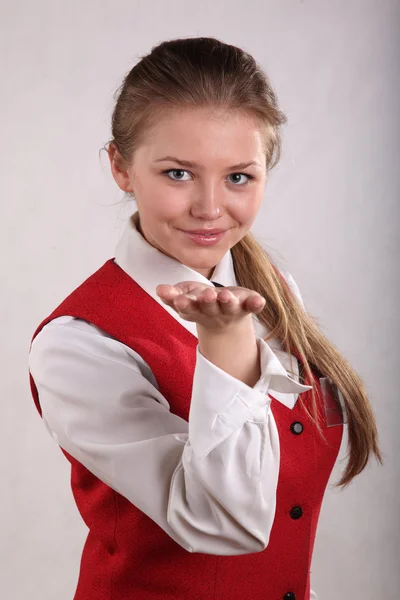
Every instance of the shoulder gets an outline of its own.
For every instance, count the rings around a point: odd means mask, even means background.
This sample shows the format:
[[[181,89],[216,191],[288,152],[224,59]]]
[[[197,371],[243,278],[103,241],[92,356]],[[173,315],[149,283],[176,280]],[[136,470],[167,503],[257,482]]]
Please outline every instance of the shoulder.
[[[87,321],[70,316],[59,316],[48,322],[35,337],[32,343],[31,353],[36,347],[55,347],[67,343],[78,344],[84,339],[94,346],[105,345],[107,339],[114,339],[104,331]]]
[[[69,365],[85,365],[94,364],[105,366],[105,364],[118,364],[140,372],[153,382],[154,378],[151,373],[148,365],[138,353],[93,324],[89,322],[70,316],[60,316],[47,323],[34,339],[29,352],[29,361],[30,369],[34,371],[48,367],[59,365],[65,368]]]

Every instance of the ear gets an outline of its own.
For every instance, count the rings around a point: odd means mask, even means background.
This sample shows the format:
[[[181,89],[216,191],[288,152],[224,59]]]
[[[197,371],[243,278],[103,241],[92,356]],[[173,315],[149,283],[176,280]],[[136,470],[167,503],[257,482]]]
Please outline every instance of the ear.
[[[115,144],[111,143],[108,148],[108,154],[110,162],[111,171],[115,181],[120,188],[121,189],[126,192],[133,192],[129,171],[123,167],[124,161],[121,156]]]

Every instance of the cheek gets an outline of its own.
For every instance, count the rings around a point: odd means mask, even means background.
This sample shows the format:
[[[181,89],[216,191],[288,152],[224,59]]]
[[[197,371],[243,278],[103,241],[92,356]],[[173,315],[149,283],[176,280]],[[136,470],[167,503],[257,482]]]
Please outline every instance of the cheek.
[[[238,194],[234,201],[230,203],[229,211],[235,220],[239,223],[245,225],[253,222],[257,215],[263,199],[263,194],[244,194],[240,195]]]
[[[158,195],[154,204],[154,214],[156,214],[158,218],[166,223],[170,222],[179,221],[181,217],[186,215],[190,209],[190,201],[181,194],[177,194],[175,190],[168,189],[164,188],[163,192]]]
[[[187,202],[185,202],[182,194],[177,194],[175,190],[156,181],[153,185],[146,184],[141,190],[138,190],[138,196],[143,211],[151,215],[151,219],[155,221],[161,221],[166,222],[180,216],[187,207]]]

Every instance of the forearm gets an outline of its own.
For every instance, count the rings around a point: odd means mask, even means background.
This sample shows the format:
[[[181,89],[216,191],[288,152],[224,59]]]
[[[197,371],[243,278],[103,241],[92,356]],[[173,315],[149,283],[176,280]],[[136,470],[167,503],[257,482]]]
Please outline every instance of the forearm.
[[[197,356],[193,382],[189,421],[171,412],[168,401],[150,381],[156,377],[143,368],[145,363],[139,354],[118,341],[104,336],[94,325],[68,317],[61,317],[43,328],[34,341],[30,355],[30,369],[39,393],[43,417],[47,428],[59,445],[92,473],[146,514],[187,551],[218,555],[238,555],[262,551],[267,546],[275,514],[275,501],[279,467],[279,439],[274,419],[268,413],[269,400],[266,395],[239,382],[201,356]],[[152,376],[146,379],[142,372]]]
[[[233,328],[228,330],[208,330],[197,323],[198,340],[199,350],[203,356],[230,375],[252,387],[256,384],[261,375],[259,350],[251,316],[249,315]]]

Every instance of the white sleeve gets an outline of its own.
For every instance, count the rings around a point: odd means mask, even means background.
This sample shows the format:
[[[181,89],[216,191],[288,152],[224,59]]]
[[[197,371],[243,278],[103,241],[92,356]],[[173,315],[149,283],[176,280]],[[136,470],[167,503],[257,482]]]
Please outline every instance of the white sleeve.
[[[158,390],[154,375],[136,352],[90,324],[70,317],[60,317],[46,325],[32,343],[28,366],[37,388],[45,425],[58,444],[105,483],[125,497],[153,520],[187,551],[221,555],[237,555],[261,551],[267,546],[275,512],[276,489],[279,469],[279,437],[266,391],[272,381],[289,391],[310,389],[276,373],[276,357],[263,340],[259,339],[262,375],[255,387],[251,388],[214,365],[197,351],[189,422],[170,412],[168,402]]]

